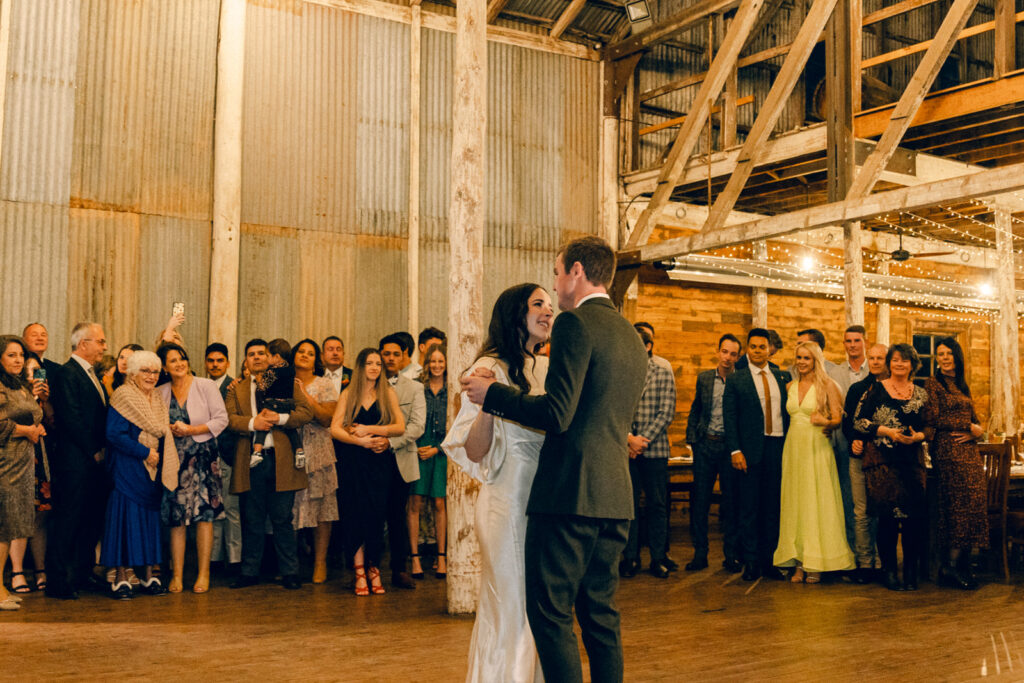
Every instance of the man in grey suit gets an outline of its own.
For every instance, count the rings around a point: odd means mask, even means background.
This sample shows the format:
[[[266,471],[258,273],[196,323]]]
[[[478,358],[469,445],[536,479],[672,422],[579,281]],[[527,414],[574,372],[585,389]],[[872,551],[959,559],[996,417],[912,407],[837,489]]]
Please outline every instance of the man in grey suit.
[[[213,542],[211,560],[215,562],[222,561],[224,567],[234,574],[239,572],[242,555],[242,536],[240,503],[238,495],[229,493],[238,435],[230,430],[224,430],[216,439],[222,483],[222,500],[225,513],[224,519],[213,521]],[[230,365],[228,348],[224,343],[213,342],[206,348],[204,360],[208,378],[212,379],[218,387],[222,399],[226,399],[228,391],[235,379],[228,374]]]
[[[624,679],[619,616],[614,600],[618,583],[617,562],[625,546],[633,511],[632,488],[629,472],[627,436],[644,386],[648,359],[638,335],[613,306],[606,291],[615,271],[615,254],[604,240],[589,235],[566,244],[555,257],[555,289],[561,312],[552,328],[550,362],[543,396],[531,396],[481,375],[464,378],[461,385],[473,403],[482,404],[484,411],[546,432],[527,508],[528,521],[525,544],[526,608],[545,678],[563,683],[584,680],[573,624],[574,607],[589,658],[591,678],[597,683]]]
[[[390,447],[394,453],[394,464],[392,468],[387,498],[387,518],[392,586],[414,590],[415,583],[410,573],[405,570],[410,551],[406,506],[411,483],[419,479],[419,460],[417,450],[417,439],[424,433],[426,421],[426,404],[423,385],[401,374],[403,366],[404,339],[398,333],[381,338],[379,347],[387,379],[396,393],[405,422],[405,432],[400,436],[391,438],[382,444],[382,450]],[[384,437],[376,437],[379,441],[384,441]]]

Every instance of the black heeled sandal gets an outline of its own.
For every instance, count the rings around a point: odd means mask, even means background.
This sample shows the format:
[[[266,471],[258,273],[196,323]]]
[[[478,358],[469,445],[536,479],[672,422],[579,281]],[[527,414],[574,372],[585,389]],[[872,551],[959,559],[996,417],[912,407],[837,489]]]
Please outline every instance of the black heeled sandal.
[[[423,571],[418,572],[412,572],[411,575],[413,579],[423,579],[425,575]],[[421,557],[418,553],[410,554],[410,559],[418,559]]]
[[[445,572],[439,571],[435,571],[435,577],[439,579],[446,578],[448,572],[444,571]],[[437,555],[438,559],[443,558],[446,560],[446,553],[442,552],[438,552]],[[447,566],[447,561],[446,564]]]
[[[12,592],[16,594],[26,594],[31,593],[32,589],[28,582],[24,571],[11,573],[11,580]],[[14,578],[14,577],[21,576],[26,582],[25,584],[17,587],[13,586]]]

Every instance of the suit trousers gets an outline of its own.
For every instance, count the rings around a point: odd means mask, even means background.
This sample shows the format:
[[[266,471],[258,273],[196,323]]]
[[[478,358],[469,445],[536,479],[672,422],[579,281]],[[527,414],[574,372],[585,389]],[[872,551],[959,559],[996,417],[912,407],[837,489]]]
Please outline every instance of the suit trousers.
[[[851,484],[851,494],[853,499],[855,524],[855,542],[853,546],[856,557],[857,566],[863,568],[873,568],[877,557],[875,549],[876,545],[875,538],[878,525],[877,518],[870,516],[867,511],[867,499],[866,484],[862,466],[862,459],[851,457],[849,461],[849,476]]]
[[[630,523],[628,539],[624,554],[627,559],[638,560],[640,552],[639,544],[640,530],[639,502],[642,487],[645,498],[644,525],[651,554],[651,564],[664,560],[666,554],[667,522],[667,458],[646,458],[641,455],[630,460],[629,467],[632,482],[634,511],[634,518]]]
[[[232,474],[232,468],[221,458],[219,464],[222,481],[222,500],[225,513],[225,518],[213,521],[213,542],[211,558],[214,561],[222,561],[233,564],[241,561],[242,555],[242,533],[239,496],[229,493]]]
[[[721,496],[719,514],[723,535],[724,555],[726,559],[739,560],[741,556],[738,539],[737,520],[739,509],[737,471],[732,467],[730,454],[723,440],[703,440],[693,446],[694,455],[693,468],[693,488],[690,507],[690,531],[696,557],[707,557],[708,551],[709,514],[715,481],[719,481]]]
[[[101,465],[90,464],[83,470],[53,469],[51,475],[51,498],[53,507],[49,516],[46,561],[48,582],[56,589],[74,589],[85,585],[95,563],[95,549],[103,534],[107,500],[110,489],[109,479]]]
[[[619,614],[614,599],[618,584],[617,564],[628,538],[629,520],[589,518],[571,515],[530,514],[528,518],[525,545],[526,610],[544,675],[547,680],[570,683],[583,681],[582,668],[573,626],[574,607],[590,663],[591,680],[597,683],[623,681],[623,664]]]
[[[737,472],[740,502],[739,535],[744,562],[765,570],[773,567],[773,556],[778,543],[781,489],[782,455],[784,437],[765,437],[763,454],[760,462],[752,465],[748,460],[746,473]]]
[[[410,488],[410,484],[404,480],[397,466],[394,455],[388,453],[389,469],[389,476],[386,513],[390,555],[390,566],[392,575],[406,571],[406,562],[411,551],[410,547],[406,507]]]
[[[263,462],[250,469],[250,490],[240,495],[244,512],[242,530],[243,541],[241,575],[249,577],[259,576],[263,556],[267,518],[269,518],[273,532],[273,541],[278,560],[279,571],[284,576],[297,575],[299,571],[296,534],[292,524],[292,513],[295,491],[276,491],[276,453],[274,449],[263,449]]]

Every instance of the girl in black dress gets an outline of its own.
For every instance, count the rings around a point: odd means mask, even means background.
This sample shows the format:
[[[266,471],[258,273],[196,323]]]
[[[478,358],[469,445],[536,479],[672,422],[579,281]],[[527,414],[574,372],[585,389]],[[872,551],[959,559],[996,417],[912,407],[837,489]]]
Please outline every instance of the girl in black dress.
[[[383,375],[381,357],[376,348],[365,348],[358,354],[351,382],[340,396],[331,425],[331,436],[340,442],[342,506],[341,516],[345,527],[346,551],[350,556],[356,576],[355,595],[362,596],[385,593],[379,570],[382,552],[387,492],[390,470],[388,458],[395,458],[387,438],[402,435],[405,430],[404,418],[399,408],[397,396]]]

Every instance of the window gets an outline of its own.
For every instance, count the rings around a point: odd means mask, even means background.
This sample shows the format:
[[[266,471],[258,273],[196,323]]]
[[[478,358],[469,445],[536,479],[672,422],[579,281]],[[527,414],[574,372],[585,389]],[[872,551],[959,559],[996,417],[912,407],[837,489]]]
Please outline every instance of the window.
[[[934,375],[935,366],[934,361],[935,348],[940,339],[950,336],[954,337],[957,335],[941,334],[930,335],[928,334],[913,334],[913,347],[920,357],[921,363],[921,367],[916,374],[917,377],[929,377]]]

